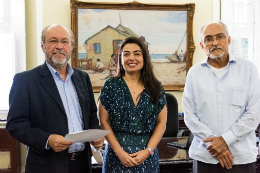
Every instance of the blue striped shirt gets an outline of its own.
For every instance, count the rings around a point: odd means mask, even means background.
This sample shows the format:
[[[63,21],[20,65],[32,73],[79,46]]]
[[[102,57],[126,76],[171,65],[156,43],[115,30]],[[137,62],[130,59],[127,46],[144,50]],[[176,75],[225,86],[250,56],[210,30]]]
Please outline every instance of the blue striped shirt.
[[[66,113],[68,125],[69,133],[73,133],[82,131],[83,129],[82,113],[77,94],[75,87],[72,81],[71,76],[73,75],[74,71],[71,66],[68,63],[67,66],[68,73],[65,81],[63,81],[60,74],[50,65],[46,62],[47,65],[53,77],[59,92],[64,108]],[[85,146],[84,143],[75,143],[69,147],[69,153],[80,151],[84,150]]]

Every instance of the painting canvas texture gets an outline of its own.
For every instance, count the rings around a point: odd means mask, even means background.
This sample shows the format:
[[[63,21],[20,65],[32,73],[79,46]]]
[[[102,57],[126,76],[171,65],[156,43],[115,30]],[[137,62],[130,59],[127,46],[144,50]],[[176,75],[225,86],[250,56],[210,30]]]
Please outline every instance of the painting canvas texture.
[[[187,36],[187,11],[176,11],[132,10],[93,9],[78,9],[78,61],[77,65],[81,70],[85,71],[89,74],[93,86],[102,86],[105,80],[109,77],[114,75],[116,68],[117,58],[119,51],[119,47],[125,38],[132,36],[140,38],[148,48],[155,74],[159,81],[165,86],[180,85],[184,85],[186,80]]]

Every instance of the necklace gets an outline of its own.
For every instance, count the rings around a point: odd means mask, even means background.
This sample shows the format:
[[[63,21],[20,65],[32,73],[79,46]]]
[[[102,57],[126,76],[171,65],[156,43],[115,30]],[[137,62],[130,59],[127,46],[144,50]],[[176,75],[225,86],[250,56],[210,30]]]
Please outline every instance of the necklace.
[[[138,87],[139,86],[134,87],[128,84],[129,90],[132,91],[133,94],[137,93],[136,92],[133,88],[137,89]]]
[[[129,84],[124,78],[124,80],[128,87],[130,92],[132,92],[134,94],[136,93],[136,89],[137,91],[139,87],[140,88],[141,85],[137,83],[138,84],[132,84],[134,85]]]
[[[132,87],[128,85],[130,91],[131,89],[134,94],[137,92],[133,91],[133,88]]]
[[[131,85],[128,85],[130,93],[132,91],[133,94],[136,94],[136,90],[135,92]],[[141,90],[144,90],[144,86],[143,89]],[[137,87],[136,89],[138,90]]]

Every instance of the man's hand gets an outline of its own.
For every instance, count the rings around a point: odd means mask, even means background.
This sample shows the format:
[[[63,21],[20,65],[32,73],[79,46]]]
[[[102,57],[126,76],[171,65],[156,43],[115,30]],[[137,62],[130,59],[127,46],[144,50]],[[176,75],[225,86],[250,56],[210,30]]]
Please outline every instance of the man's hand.
[[[146,149],[142,150],[141,150],[135,153],[131,154],[128,155],[132,157],[133,157],[138,164],[139,165],[143,163],[149,156],[150,154],[148,150]]]
[[[211,142],[211,143],[207,148],[208,151],[215,157],[217,157],[226,150],[227,150],[228,147],[225,141],[222,137],[212,137],[210,138],[205,139],[202,141],[207,142]]]
[[[226,167],[227,169],[231,169],[233,164],[233,157],[234,157],[230,152],[228,149],[226,150],[221,154],[218,156],[217,157],[218,161],[219,160],[220,165],[224,168]]]
[[[94,146],[95,149],[101,149],[103,145],[105,138],[104,136],[103,138],[101,138],[95,141],[91,141],[90,143],[93,147]]]
[[[64,140],[64,137],[60,135],[53,134],[51,135],[50,136],[48,140],[48,145],[56,152],[60,152],[66,150],[69,146],[74,144],[74,142],[70,141]]]

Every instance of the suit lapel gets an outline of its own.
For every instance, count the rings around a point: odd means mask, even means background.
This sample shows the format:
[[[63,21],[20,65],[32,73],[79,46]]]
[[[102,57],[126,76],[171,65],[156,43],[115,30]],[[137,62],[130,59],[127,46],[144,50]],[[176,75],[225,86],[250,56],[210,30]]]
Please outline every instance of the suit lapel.
[[[51,73],[49,70],[49,69],[45,62],[42,66],[41,73],[42,79],[40,81],[43,86],[45,89],[50,95],[57,103],[64,112],[65,114],[66,116],[66,114],[61,98],[55,82]]]

